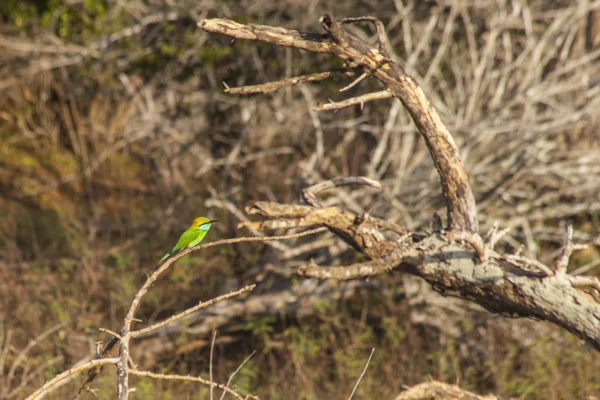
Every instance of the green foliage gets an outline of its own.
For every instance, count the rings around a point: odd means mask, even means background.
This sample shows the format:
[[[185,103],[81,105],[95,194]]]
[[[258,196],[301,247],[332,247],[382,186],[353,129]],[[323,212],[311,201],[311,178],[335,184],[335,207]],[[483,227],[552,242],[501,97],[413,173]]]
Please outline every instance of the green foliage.
[[[139,378],[135,384],[135,391],[133,392],[131,397],[134,399],[153,399],[157,398],[156,393],[155,382],[151,379],[147,377]]]
[[[7,22],[20,29],[24,29],[37,22],[43,27],[53,29],[55,34],[62,38],[74,40],[80,42],[85,42],[106,30],[107,12],[109,5],[108,0],[84,0],[80,3],[57,0],[37,0],[28,2],[17,0],[4,0],[0,5],[0,16]]]
[[[244,327],[245,331],[250,332],[254,336],[258,338],[263,348],[263,352],[269,352],[271,348],[270,336],[274,331],[273,323],[275,322],[275,318],[271,316],[267,316],[262,318],[256,319],[248,319],[246,322]]]
[[[178,287],[182,288],[187,288],[191,283],[190,279],[192,275],[191,272],[196,264],[195,262],[192,262],[192,257],[185,256],[181,260],[185,259],[188,262],[179,263],[171,268],[172,270],[169,276],[169,280],[173,283],[178,285]]]
[[[56,301],[54,301],[50,303],[50,308],[52,313],[53,313],[55,321],[66,322],[69,320],[69,315],[66,308],[65,308],[63,303]]]
[[[36,1],[8,0],[3,0],[0,4],[0,18],[6,23],[11,24],[18,28],[23,28],[25,24],[46,10],[52,1]]]
[[[56,8],[55,12],[58,12],[58,18],[56,18],[55,33],[60,37],[73,40],[84,43],[100,34],[105,29],[107,2],[106,0],[84,0],[82,4],[66,5],[62,5]],[[46,12],[41,17],[42,25],[48,27],[52,26],[55,17],[54,13]]]
[[[399,322],[397,318],[393,316],[385,316],[382,321],[382,326],[386,341],[391,344],[398,343],[402,342],[406,337],[406,333],[403,325]]]
[[[290,327],[284,331],[284,336],[288,342],[293,355],[304,360],[314,360],[319,353],[325,343],[323,338],[316,337],[315,326],[308,324],[297,327]]]
[[[232,56],[233,50],[232,46],[222,46],[215,43],[209,43],[199,48],[199,55],[203,63],[207,66],[215,66],[222,62],[227,58]]]

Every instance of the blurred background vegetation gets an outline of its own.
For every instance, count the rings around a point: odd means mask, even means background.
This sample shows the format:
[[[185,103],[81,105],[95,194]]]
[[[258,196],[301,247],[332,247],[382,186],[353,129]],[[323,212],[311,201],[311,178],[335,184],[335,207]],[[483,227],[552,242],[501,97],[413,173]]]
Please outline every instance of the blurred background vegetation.
[[[230,86],[253,84],[340,67],[340,62],[331,58],[206,34],[195,26],[199,19],[212,16],[319,33],[318,16],[331,11],[337,18],[372,15],[383,20],[398,61],[424,88],[456,139],[472,181],[484,232],[495,222],[512,229],[502,246],[548,263],[556,257],[567,221],[576,224],[575,240],[592,244],[574,257],[572,270],[596,275],[600,257],[600,65],[600,3],[589,1],[402,1],[288,2],[187,0],[42,0],[34,1],[2,0],[0,10],[0,399],[22,398],[49,378],[94,354],[96,341],[107,339],[97,328],[117,330],[148,269],[169,249],[195,216],[204,215],[223,221],[211,229],[209,239],[249,235],[236,224],[244,219],[243,206],[258,200],[295,202],[301,188],[340,175],[364,175],[381,181],[385,191],[337,191],[326,203],[387,218],[411,230],[426,229],[434,212],[445,215],[437,176],[422,140],[402,107],[391,99],[333,113],[312,113],[315,103],[383,89],[379,83],[366,80],[342,95],[337,91],[353,78],[341,78],[262,96],[236,97],[223,94],[223,82]],[[249,310],[219,323],[214,366],[215,381],[224,382],[245,358],[257,351],[233,381],[238,388],[268,398],[347,398],[373,347],[376,351],[355,398],[393,397],[405,387],[434,378],[476,391],[528,399],[596,398],[600,395],[599,354],[576,338],[549,324],[495,316],[465,301],[442,297],[417,279],[396,273],[365,283],[314,282],[292,276],[293,268],[312,258],[324,265],[355,261],[356,255],[344,245],[326,236],[278,245],[246,244],[197,252],[181,260],[149,293],[137,317],[146,322],[158,321],[196,303],[251,282],[260,284],[250,295],[265,300],[295,291],[304,295],[281,308]],[[208,376],[211,319],[199,318],[165,336],[139,340],[132,357],[154,371]],[[207,398],[206,387],[139,379],[132,398]],[[94,385],[99,399],[115,398],[115,374],[108,368]],[[84,378],[79,376],[50,395],[51,399],[72,397]],[[354,33],[372,44],[375,40],[371,26],[352,27]],[[313,239],[323,241],[295,255],[290,250]]]

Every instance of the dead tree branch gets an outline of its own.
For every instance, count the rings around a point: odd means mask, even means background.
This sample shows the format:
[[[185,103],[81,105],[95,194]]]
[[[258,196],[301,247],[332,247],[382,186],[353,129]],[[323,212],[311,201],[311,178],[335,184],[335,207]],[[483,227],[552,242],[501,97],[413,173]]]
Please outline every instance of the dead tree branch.
[[[337,102],[330,101],[329,103],[319,104],[313,109],[316,111],[336,111],[343,108],[352,106],[356,105],[360,105],[362,110],[365,103],[372,101],[387,99],[394,96],[387,90],[383,90],[385,91],[381,91],[367,94]]]
[[[343,280],[370,277],[393,270],[405,272],[421,277],[431,284],[438,292],[471,300],[493,312],[514,317],[518,316],[550,321],[572,332],[600,350],[600,307],[583,289],[594,291],[598,290],[597,281],[576,279],[565,274],[548,274],[552,269],[536,261],[525,258],[498,254],[488,247],[484,259],[469,241],[451,231],[433,233],[425,237],[414,235],[409,241],[399,242],[382,238],[374,225],[347,211],[340,210],[335,207],[318,208],[261,202],[249,208],[249,213],[260,215],[271,220],[258,223],[257,228],[267,229],[271,226],[277,226],[279,221],[285,221],[287,227],[303,226],[309,221],[310,225],[325,226],[363,253],[370,261],[348,266],[320,267],[312,263],[299,269],[299,274],[322,279],[339,279]]]
[[[304,75],[273,82],[269,82],[264,84],[254,85],[232,88],[227,87],[224,92],[231,94],[245,94],[268,93],[292,86],[309,82],[314,82],[324,80],[334,76],[352,76],[356,74],[352,68],[344,68],[339,70],[327,72]]]
[[[351,67],[359,68],[365,73],[380,80],[396,98],[400,100],[406,108],[426,142],[440,177],[443,194],[447,204],[449,229],[478,232],[478,225],[475,201],[468,180],[466,172],[455,142],[435,109],[427,99],[421,88],[390,58],[386,54],[384,41],[380,41],[378,49],[372,47],[342,29],[341,25],[330,16],[326,15],[319,20],[327,35],[309,34],[291,30],[260,25],[244,25],[222,19],[207,19],[199,21],[198,26],[209,32],[224,34],[238,39],[255,40],[282,46],[335,55]],[[367,21],[376,21],[373,17],[367,17]],[[366,20],[362,18],[356,21]]]
[[[462,389],[458,386],[436,381],[429,382],[423,383],[414,386],[403,392],[396,397],[395,400],[412,400],[435,399],[460,399],[483,400],[498,400],[499,397],[492,395],[481,396],[469,391]]]
[[[420,87],[391,58],[386,47],[387,41],[382,23],[373,17],[346,19],[340,23],[371,22],[377,26],[379,48],[373,48],[345,30],[329,14],[319,19],[326,35],[307,34],[280,28],[240,24],[225,20],[202,20],[197,24],[204,30],[242,39],[247,39],[334,55],[343,60],[347,67],[355,68],[362,73],[356,83],[366,74],[380,80],[392,95],[402,102],[425,140],[439,175],[448,213],[449,227],[445,231],[438,220],[431,232],[424,235],[407,233],[399,240],[388,240],[382,233],[383,225],[377,225],[376,219],[332,207],[320,207],[315,194],[343,183],[377,186],[361,178],[347,178],[328,181],[303,191],[302,198],[308,206],[259,202],[246,208],[247,213],[262,216],[264,221],[244,224],[258,230],[322,226],[327,228],[364,255],[369,261],[348,266],[320,267],[313,262],[299,269],[299,274],[324,279],[352,279],[369,277],[393,270],[403,271],[425,279],[440,293],[471,300],[496,313],[551,321],[584,339],[600,351],[600,305],[593,298],[599,290],[598,280],[587,277],[570,277],[565,270],[572,252],[582,247],[572,244],[572,228],[568,231],[562,253],[552,268],[532,259],[516,255],[501,255],[492,250],[499,237],[507,232],[494,229],[484,239],[479,236],[476,206],[464,167],[454,140]]]

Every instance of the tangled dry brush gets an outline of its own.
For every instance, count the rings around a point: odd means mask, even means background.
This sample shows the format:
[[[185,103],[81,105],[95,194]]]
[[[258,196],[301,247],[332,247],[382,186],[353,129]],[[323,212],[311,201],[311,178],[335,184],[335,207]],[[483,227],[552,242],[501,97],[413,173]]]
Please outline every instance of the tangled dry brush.
[[[100,25],[61,35],[61,11],[82,5],[62,5],[46,23],[25,28],[7,25],[0,31],[0,205],[11,213],[0,227],[4,248],[0,292],[8,295],[3,302],[6,325],[0,326],[0,399],[23,396],[25,390],[41,386],[43,369],[31,368],[36,347],[46,337],[68,331],[71,339],[93,337],[78,323],[56,325],[27,309],[29,302],[72,296],[85,304],[95,325],[118,330],[133,294],[130,290],[116,308],[119,315],[101,311],[112,301],[106,290],[115,270],[99,271],[123,253],[134,266],[123,273],[135,288],[139,276],[165,247],[169,228],[176,231],[201,209],[221,218],[220,236],[264,235],[263,229],[326,225],[333,233],[295,240],[265,242],[263,250],[240,243],[207,267],[235,265],[218,273],[226,284],[212,287],[205,275],[195,275],[208,294],[217,295],[251,283],[258,286],[243,300],[233,298],[214,305],[215,313],[192,313],[183,320],[135,336],[143,366],[154,366],[165,354],[192,349],[215,328],[233,335],[240,327],[236,323],[255,316],[303,318],[315,314],[320,302],[342,301],[365,291],[377,291],[390,301],[401,292],[410,322],[439,332],[441,342],[450,338],[481,359],[491,356],[484,337],[495,328],[527,346],[537,335],[556,335],[555,327],[503,319],[504,326],[480,307],[550,320],[585,338],[597,348],[600,342],[585,330],[571,329],[562,316],[503,310],[467,291],[457,294],[463,298],[441,297],[424,280],[406,274],[393,281],[381,274],[368,281],[342,283],[308,279],[296,285],[292,277],[301,265],[301,272],[320,271],[318,265],[353,265],[361,251],[368,265],[370,228],[393,232],[377,240],[400,243],[427,241],[443,230],[437,215],[446,215],[448,193],[442,190],[434,158],[412,116],[374,71],[363,76],[364,66],[331,56],[236,40],[206,32],[212,16],[320,33],[317,16],[332,11],[334,16],[374,15],[385,23],[385,35],[371,21],[348,21],[344,29],[400,66],[425,93],[454,139],[470,181],[481,234],[492,231],[487,243],[480,243],[469,236],[447,237],[483,256],[477,246],[494,242],[495,251],[547,275],[544,265],[565,266],[565,233],[573,225],[572,242],[590,245],[574,255],[577,267],[568,270],[573,283],[580,274],[593,274],[600,262],[600,1],[441,1],[348,2],[330,9],[315,1],[310,6],[290,3],[286,10],[260,3],[227,6],[220,2],[107,2]],[[71,278],[96,299],[65,292],[59,277],[39,273],[61,270],[58,266],[73,265]],[[52,361],[65,366],[92,358],[88,349],[69,350]],[[184,331],[192,344],[188,349],[165,336]],[[343,210],[341,218],[327,226],[325,210]],[[464,321],[472,321],[481,333],[466,339]],[[419,264],[424,254],[405,254],[402,263]],[[245,210],[277,221],[253,223]],[[189,286],[181,297],[194,301],[202,297]],[[440,292],[449,288],[416,271]],[[28,331],[30,339],[39,336],[27,345],[27,340],[10,343]],[[147,322],[157,318],[152,310],[141,310]],[[349,181],[330,180],[340,176],[365,176]],[[307,206],[293,205],[302,191]],[[596,289],[581,294],[595,303]],[[279,81],[278,91],[260,84]],[[364,231],[352,230],[359,215]],[[343,101],[373,92],[349,105]],[[340,187],[340,183],[360,183],[362,186]],[[301,190],[326,181],[325,187]],[[288,208],[277,208],[273,202],[288,203]],[[35,267],[43,259],[49,270]],[[495,390],[485,382],[474,386]],[[506,230],[495,236],[494,225]]]

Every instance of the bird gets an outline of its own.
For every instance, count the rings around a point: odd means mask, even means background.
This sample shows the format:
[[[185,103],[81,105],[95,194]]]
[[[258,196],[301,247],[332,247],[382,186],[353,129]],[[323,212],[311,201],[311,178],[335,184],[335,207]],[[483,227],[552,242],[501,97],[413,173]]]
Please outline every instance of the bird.
[[[182,249],[194,247],[202,241],[209,230],[212,223],[219,221],[215,220],[211,220],[205,217],[198,217],[193,222],[191,226],[182,234],[174,247],[161,258],[160,263],[171,255]]]

